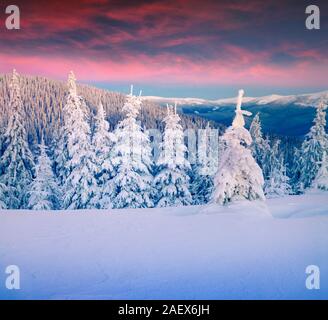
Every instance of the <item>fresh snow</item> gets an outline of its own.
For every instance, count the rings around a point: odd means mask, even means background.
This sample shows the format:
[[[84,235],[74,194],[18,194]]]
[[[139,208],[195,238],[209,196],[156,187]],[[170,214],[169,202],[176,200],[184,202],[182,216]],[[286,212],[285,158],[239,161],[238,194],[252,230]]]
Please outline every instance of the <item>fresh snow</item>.
[[[241,109],[242,100],[244,92],[243,90],[239,90],[237,106],[236,105],[235,116],[231,127],[227,128],[222,138],[223,148],[220,157],[218,169],[214,179],[214,183],[213,202],[224,204],[239,199],[255,200],[259,199],[264,200],[265,198],[263,191],[264,180],[262,170],[256,162],[249,147],[252,145],[252,139],[248,130],[244,127],[245,123],[244,116],[251,116],[250,112]]]
[[[274,94],[266,96],[258,97],[244,97],[242,101],[246,104],[259,105],[273,104],[280,105],[284,105],[293,104],[301,106],[318,106],[321,100],[328,97],[328,90],[321,92],[308,94],[290,95],[286,95],[286,96]],[[175,98],[151,96],[146,96],[143,98],[163,105],[168,103],[171,104],[176,102],[178,105],[217,106],[226,106],[228,105],[235,106],[237,101],[237,97],[212,100],[197,98]]]
[[[98,210],[46,212],[26,211],[0,211],[0,299],[7,299],[215,299],[219,298],[226,299],[328,299],[328,195],[323,192],[313,192],[300,196],[293,196],[253,202],[243,201],[227,206],[190,206],[170,208]],[[9,265],[18,265],[21,275],[21,289],[10,291],[5,288],[5,268]],[[305,288],[306,267],[313,264],[320,267],[320,290],[309,290]]]

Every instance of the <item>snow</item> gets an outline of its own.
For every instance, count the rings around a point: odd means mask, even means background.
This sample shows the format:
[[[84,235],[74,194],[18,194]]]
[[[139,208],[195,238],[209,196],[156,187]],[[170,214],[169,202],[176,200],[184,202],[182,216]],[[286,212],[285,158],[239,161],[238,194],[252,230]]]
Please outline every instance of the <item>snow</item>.
[[[0,283],[4,283],[6,266],[14,264],[19,266],[21,274],[21,290],[10,291],[0,284],[0,298],[5,299],[165,299],[249,299],[253,298],[264,299],[328,299],[328,195],[323,192],[310,192],[301,196],[288,196],[263,202],[240,202],[227,206],[189,206],[173,208],[66,211],[53,212],[19,211],[0,211]],[[320,266],[321,290],[309,290],[305,288],[306,267],[313,264]]]
[[[322,91],[322,92],[306,94],[292,95],[288,95],[284,96],[282,95],[272,94],[267,96],[257,97],[244,97],[242,101],[246,104],[259,105],[273,104],[280,105],[284,105],[293,104],[304,107],[309,107],[318,106],[321,100],[328,98],[328,91]],[[217,106],[225,106],[230,105],[234,106],[237,101],[237,97],[212,100],[197,98],[175,98],[151,96],[146,96],[145,99],[164,105],[164,104],[177,102],[178,105]]]
[[[244,115],[250,115],[252,114],[241,109],[241,107],[244,90],[239,90],[237,103],[235,112],[236,114],[232,124],[224,133],[222,140],[224,146],[220,158],[218,169],[214,179],[214,192],[212,198],[213,201],[220,204],[225,204],[228,202],[232,202],[237,199],[244,199],[253,200],[260,199],[264,200],[265,198],[263,191],[264,180],[262,170],[256,162],[249,147],[252,145],[252,139],[248,130],[244,128]]]
[[[185,155],[188,150],[184,143],[184,134],[183,129],[180,123],[181,120],[176,111],[176,104],[175,107],[167,105],[167,114],[163,121],[165,125],[163,141],[160,145],[160,154],[157,162],[158,170],[153,182],[157,192],[156,197],[156,206],[160,207],[186,205],[194,203],[190,191],[190,177],[187,172],[191,170],[191,166]]]
[[[170,98],[155,96],[145,96],[144,99],[147,100],[155,102],[161,104],[165,105],[168,104],[173,104],[177,103],[177,105],[190,104],[197,105],[201,105],[206,104],[209,100],[197,98],[180,98],[174,97]]]
[[[153,207],[153,197],[154,189],[152,185],[152,181],[153,177],[151,173],[152,163],[150,140],[148,131],[142,128],[137,118],[141,108],[142,100],[140,96],[133,95],[133,87],[131,87],[131,92],[127,97],[123,110],[125,117],[118,125],[114,132],[116,142],[112,148],[110,156],[114,167],[115,175],[109,182],[113,191],[111,195],[113,208],[136,208]]]

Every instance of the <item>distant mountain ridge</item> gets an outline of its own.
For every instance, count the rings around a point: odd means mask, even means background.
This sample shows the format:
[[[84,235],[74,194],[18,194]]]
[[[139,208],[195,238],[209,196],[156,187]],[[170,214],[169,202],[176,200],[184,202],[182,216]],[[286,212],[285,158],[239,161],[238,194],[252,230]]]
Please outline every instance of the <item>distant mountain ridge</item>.
[[[312,123],[315,113],[315,109],[322,100],[328,103],[328,90],[317,93],[309,94],[292,95],[284,96],[275,94],[261,97],[244,97],[243,102],[243,107],[254,114],[259,112],[263,127],[264,132],[290,136],[301,136],[307,133]],[[172,104],[177,103],[179,109],[186,114],[195,114],[204,118],[218,122],[227,126],[230,125],[234,115],[234,107],[236,103],[236,97],[232,98],[214,100],[210,100],[195,98],[169,98],[148,96],[144,98],[164,106],[167,103]],[[248,125],[253,117],[245,119]]]
[[[316,93],[293,95],[278,95],[274,94],[266,96],[258,97],[243,97],[243,104],[246,105],[252,104],[253,105],[264,105],[269,104],[286,105],[293,104],[301,106],[316,107],[322,98],[328,101],[328,90]],[[160,104],[167,104],[165,103],[174,104],[176,101],[178,105],[195,105],[199,106],[203,105],[208,106],[219,106],[236,105],[237,97],[213,100],[197,98],[172,98],[153,96],[145,96],[144,98],[151,101],[156,102]]]

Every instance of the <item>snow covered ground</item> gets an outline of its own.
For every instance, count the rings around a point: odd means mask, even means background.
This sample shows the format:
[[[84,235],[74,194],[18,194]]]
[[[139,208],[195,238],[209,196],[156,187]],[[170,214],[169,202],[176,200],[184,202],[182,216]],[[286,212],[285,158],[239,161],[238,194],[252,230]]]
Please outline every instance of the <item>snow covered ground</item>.
[[[280,199],[267,200],[266,204],[255,202],[237,203],[228,207],[210,206],[194,206],[179,208],[96,211],[55,212],[1,211],[0,219],[0,299],[207,299],[283,299],[328,299],[328,193],[313,193],[302,196],[291,196]],[[5,288],[5,267],[14,264],[20,268],[21,278],[21,290],[10,291]],[[307,265],[320,266],[320,290],[308,290],[305,285]]]

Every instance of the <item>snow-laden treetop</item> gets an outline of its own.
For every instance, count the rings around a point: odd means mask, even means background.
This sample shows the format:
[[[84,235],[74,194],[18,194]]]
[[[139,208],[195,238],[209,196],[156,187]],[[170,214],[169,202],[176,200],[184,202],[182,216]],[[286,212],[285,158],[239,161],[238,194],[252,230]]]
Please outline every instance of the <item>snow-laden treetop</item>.
[[[237,128],[244,127],[245,123],[243,115],[247,116],[251,116],[252,114],[253,113],[243,110],[241,110],[241,106],[244,93],[244,91],[242,88],[240,91],[239,89],[238,95],[236,109],[235,111],[236,115],[233,121],[232,126],[233,128]]]
[[[141,108],[142,101],[141,94],[141,90],[138,96],[133,95],[133,87],[131,84],[131,89],[130,94],[126,96],[126,101],[123,107],[123,112],[125,112],[128,118],[133,118],[135,119],[138,115]]]
[[[20,106],[18,105],[21,98],[20,90],[19,75],[16,70],[17,69],[13,69],[13,71],[10,84],[9,83],[10,91],[10,98],[13,103],[12,102],[12,107],[17,108]],[[18,110],[11,110],[11,112],[19,112],[20,110],[16,109]]]
[[[177,113],[177,103],[175,102],[174,106],[168,104],[166,105],[167,107],[167,114],[166,119],[172,120],[173,119],[177,120],[175,121],[177,124],[180,120],[180,118],[178,114]]]
[[[67,82],[68,84],[69,94],[73,96],[76,96],[77,95],[76,78],[73,72],[74,71],[70,71],[68,78],[68,82]]]

